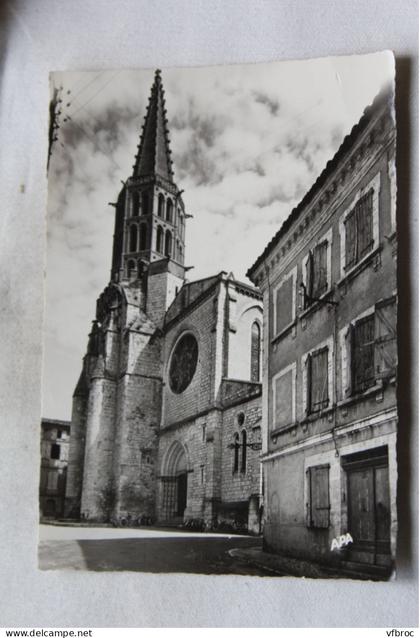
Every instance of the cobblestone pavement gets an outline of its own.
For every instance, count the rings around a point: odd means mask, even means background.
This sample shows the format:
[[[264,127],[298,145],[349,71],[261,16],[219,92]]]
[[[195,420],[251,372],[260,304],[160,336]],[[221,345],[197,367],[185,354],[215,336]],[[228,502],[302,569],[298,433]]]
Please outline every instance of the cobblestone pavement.
[[[256,576],[275,576],[280,574],[266,568],[248,563],[229,551],[234,549],[261,548],[261,539],[253,537],[236,535],[192,533],[174,530],[78,527],[72,526],[40,525],[39,546],[39,568],[46,570],[51,569],[141,571],[152,573],[171,573],[230,574]]]

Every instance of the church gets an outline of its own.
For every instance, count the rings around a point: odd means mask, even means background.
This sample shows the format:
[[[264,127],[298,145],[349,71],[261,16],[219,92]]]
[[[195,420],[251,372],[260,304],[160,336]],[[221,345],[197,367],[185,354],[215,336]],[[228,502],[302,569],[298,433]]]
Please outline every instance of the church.
[[[261,382],[262,294],[251,285],[237,281],[232,273],[221,272],[197,281],[186,280],[188,268],[184,265],[186,214],[182,193],[175,181],[161,73],[156,70],[132,175],[126,180],[115,204],[115,224],[110,282],[99,297],[79,380],[74,390],[66,494],[66,516],[90,521],[153,520],[160,524],[197,524],[207,529],[227,526],[258,533],[262,476],[260,470],[262,386]]]

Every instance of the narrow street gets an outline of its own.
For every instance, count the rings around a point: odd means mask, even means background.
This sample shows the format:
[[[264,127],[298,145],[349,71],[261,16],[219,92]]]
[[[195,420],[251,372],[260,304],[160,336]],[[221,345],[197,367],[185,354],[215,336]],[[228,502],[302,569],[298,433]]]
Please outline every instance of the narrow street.
[[[261,538],[235,535],[188,532],[173,530],[90,527],[81,527],[50,525],[40,525],[39,548],[39,568],[45,570],[53,569],[139,571],[153,573],[170,573],[229,574],[259,576],[280,575],[246,563],[229,553],[231,549],[257,548],[261,546]]]

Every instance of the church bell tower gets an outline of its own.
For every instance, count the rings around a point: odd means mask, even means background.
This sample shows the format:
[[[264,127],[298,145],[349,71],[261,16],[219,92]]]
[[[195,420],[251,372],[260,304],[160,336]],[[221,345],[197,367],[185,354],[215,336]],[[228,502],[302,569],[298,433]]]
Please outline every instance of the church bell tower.
[[[153,319],[159,320],[184,280],[185,212],[182,194],[175,183],[169,140],[165,103],[165,93],[163,88],[160,70],[156,70],[145,116],[132,175],[128,179],[120,193],[116,206],[115,228],[111,277],[112,281],[134,285],[138,284],[142,291],[142,309],[151,314]],[[155,275],[164,275],[159,278],[159,289],[165,298],[162,307],[157,310],[156,298],[153,304],[149,302],[151,295],[157,292],[152,280]],[[165,279],[166,290],[162,290],[163,279]]]

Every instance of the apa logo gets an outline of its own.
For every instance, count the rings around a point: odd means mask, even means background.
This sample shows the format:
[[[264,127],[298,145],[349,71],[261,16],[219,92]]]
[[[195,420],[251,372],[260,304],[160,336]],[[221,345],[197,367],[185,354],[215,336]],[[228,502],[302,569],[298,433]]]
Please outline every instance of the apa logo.
[[[346,533],[345,535],[341,535],[338,537],[333,539],[331,545],[331,551],[338,550],[340,550],[343,546],[347,546],[349,543],[353,543],[353,539],[350,533]]]

